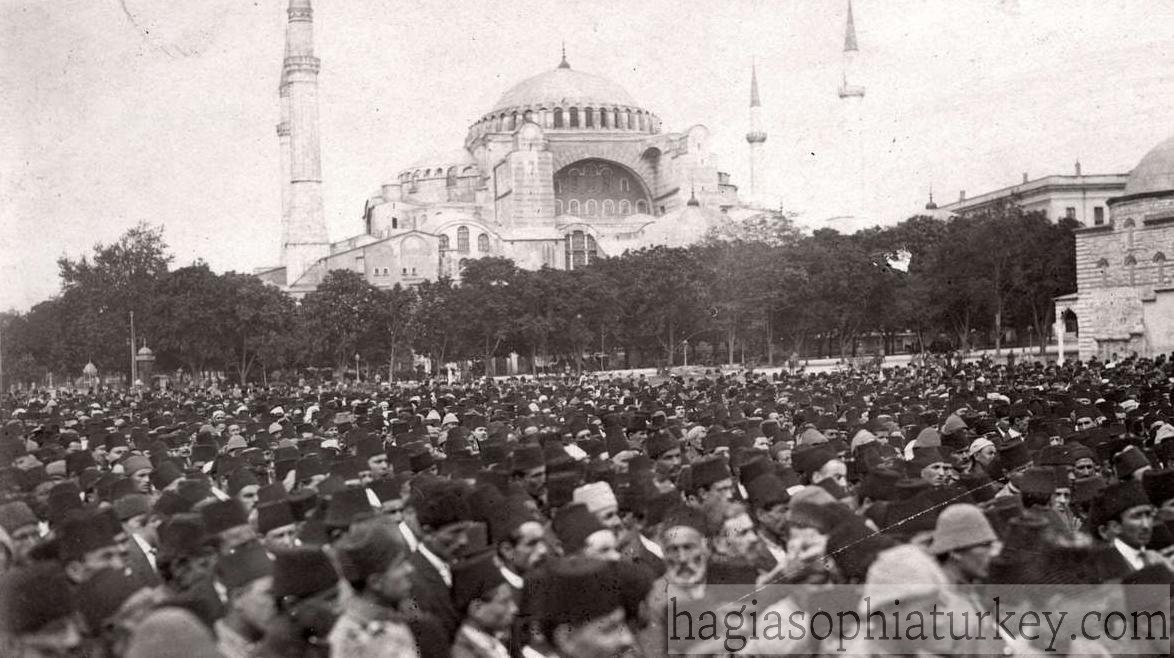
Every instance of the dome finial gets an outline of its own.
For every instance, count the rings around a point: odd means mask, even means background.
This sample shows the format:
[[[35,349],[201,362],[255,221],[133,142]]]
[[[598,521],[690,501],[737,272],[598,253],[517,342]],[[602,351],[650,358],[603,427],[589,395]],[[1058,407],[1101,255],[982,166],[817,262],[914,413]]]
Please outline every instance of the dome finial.
[[[933,198],[933,189],[931,184],[929,190],[929,199],[925,207],[926,210],[934,210],[939,209]]]
[[[563,69],[571,69],[566,57],[565,39],[562,43],[562,50],[561,48],[562,58],[558,68]]]

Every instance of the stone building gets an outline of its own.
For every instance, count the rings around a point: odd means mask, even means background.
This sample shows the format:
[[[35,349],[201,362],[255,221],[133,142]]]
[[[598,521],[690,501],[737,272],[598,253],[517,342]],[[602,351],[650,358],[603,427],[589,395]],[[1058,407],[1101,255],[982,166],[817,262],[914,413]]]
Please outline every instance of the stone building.
[[[1056,298],[1057,333],[1062,343],[1076,339],[1081,359],[1123,357],[1135,353],[1148,356],[1174,351],[1174,265],[1168,260],[1174,253],[1174,141],[1174,136],[1153,148],[1130,173],[1120,194],[1107,200],[1109,220],[1103,223],[1088,225],[1076,232],[1077,293]]]
[[[314,56],[311,0],[290,0],[284,64],[280,87],[281,121],[277,126],[283,172],[282,264],[257,270],[260,277],[298,296],[315,289],[329,270],[348,269],[361,273],[376,286],[411,285],[442,276],[459,277],[464,261],[488,256],[508,256],[524,268],[578,268],[596,258],[653,245],[685,246],[698,240],[711,228],[761,213],[743,204],[727,173],[719,171],[709,148],[710,132],[703,124],[668,132],[657,115],[609,79],[572,68],[565,56],[556,68],[529,77],[504,92],[496,103],[470,125],[462,145],[408,165],[378,187],[365,202],[362,224],[353,237],[335,242],[327,240],[322,202],[317,97],[318,59]],[[760,145],[758,126],[752,126],[751,148]],[[759,101],[755,80],[751,113],[757,113]]]
[[[1053,221],[1065,216],[1074,219],[1085,226],[1100,226],[1106,223],[1108,216],[1108,200],[1123,194],[1129,174],[1084,174],[1078,161],[1072,174],[1051,175],[1030,180],[1025,172],[1021,183],[978,195],[968,197],[964,191],[960,192],[958,200],[940,207],[943,212],[953,215],[963,215],[982,212],[1008,202],[1013,202],[1028,211],[1040,211]]]

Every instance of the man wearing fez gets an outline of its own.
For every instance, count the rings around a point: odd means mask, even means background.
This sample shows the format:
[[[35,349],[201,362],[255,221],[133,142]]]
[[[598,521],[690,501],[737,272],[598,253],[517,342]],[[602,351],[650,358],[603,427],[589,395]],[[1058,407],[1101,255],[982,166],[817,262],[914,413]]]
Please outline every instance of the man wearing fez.
[[[725,457],[715,456],[693,462],[687,471],[683,471],[681,477],[685,485],[686,500],[693,507],[699,509],[713,501],[720,501],[725,502],[733,500],[734,492],[734,482]]]
[[[375,518],[356,524],[333,546],[342,575],[355,594],[344,603],[344,610],[329,634],[330,655],[335,658],[359,658],[384,656],[393,658],[418,656],[417,642],[405,616],[399,610],[401,603],[411,594],[413,567],[406,548],[389,519]]]
[[[94,574],[103,569],[125,570],[124,552],[117,539],[117,535],[123,531],[115,519],[110,519],[110,515],[86,510],[70,511],[59,530],[58,537],[60,554],[65,565],[65,574],[76,584],[84,583]]]
[[[499,638],[510,630],[518,610],[518,596],[514,589],[505,579],[502,572],[496,565],[491,555],[487,555],[467,560],[454,569],[453,602],[463,620],[451,649],[451,658],[508,658],[509,651]]]
[[[224,616],[216,621],[214,628],[220,653],[226,658],[248,658],[254,655],[266,628],[276,614],[275,603],[272,596],[273,574],[272,560],[261,544],[255,541],[238,546],[232,551],[219,557],[215,567],[216,581],[223,590],[226,598],[226,611]]]
[[[542,523],[537,520],[524,501],[511,497],[496,516],[489,520],[490,539],[495,547],[503,579],[519,592],[523,587],[525,577],[542,564],[550,553],[550,549],[546,539],[546,531]]]
[[[1090,525],[1099,538],[1113,546],[1131,571],[1137,571],[1150,564],[1165,564],[1165,560],[1159,555],[1145,548],[1152,536],[1155,516],[1155,509],[1139,483],[1134,481],[1114,483],[1105,488],[1098,499],[1094,501],[1091,513]]]
[[[545,576],[541,604],[533,607],[538,610],[538,623],[542,635],[557,655],[563,658],[603,658],[619,655],[631,650],[635,644],[623,595],[624,589],[617,569],[611,564],[585,558],[571,558],[557,561]]]
[[[473,519],[467,498],[467,488],[460,484],[432,478],[413,489],[409,502],[422,533],[417,549],[411,556],[412,600],[415,608],[436,618],[448,640],[454,637],[460,621],[450,595],[452,584],[451,565],[467,544],[466,532]]]

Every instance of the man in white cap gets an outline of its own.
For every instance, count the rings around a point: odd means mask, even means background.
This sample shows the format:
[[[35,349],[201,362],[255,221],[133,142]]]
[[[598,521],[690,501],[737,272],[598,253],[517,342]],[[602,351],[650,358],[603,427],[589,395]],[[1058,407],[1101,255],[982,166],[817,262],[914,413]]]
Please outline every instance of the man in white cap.
[[[1001,543],[983,512],[976,506],[968,504],[956,504],[945,508],[938,518],[928,551],[937,558],[945,573],[956,584],[982,583],[988,576],[990,563],[1001,551]]]
[[[617,498],[607,482],[599,481],[580,486],[573,491],[572,498],[572,503],[582,503],[599,520],[602,525],[618,534],[622,529],[622,521],[619,515],[619,507]]]

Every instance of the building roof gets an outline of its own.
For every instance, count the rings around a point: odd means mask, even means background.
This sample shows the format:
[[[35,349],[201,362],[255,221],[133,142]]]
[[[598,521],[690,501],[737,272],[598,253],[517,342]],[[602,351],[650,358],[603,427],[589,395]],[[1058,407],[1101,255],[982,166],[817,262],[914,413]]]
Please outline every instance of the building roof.
[[[600,105],[638,107],[628,92],[617,84],[603,77],[567,68],[560,67],[538,74],[519,83],[505,92],[495,104],[491,113],[508,109],[531,106],[578,104],[590,106]]]
[[[1114,192],[1123,188],[1127,180],[1127,174],[1094,174],[1092,175],[1051,175],[967,198],[939,206],[942,210],[950,212],[960,212],[1012,197],[1027,198],[1062,190],[1098,190]]]
[[[1174,135],[1151,149],[1139,162],[1129,175],[1123,194],[1129,196],[1174,190]]]

